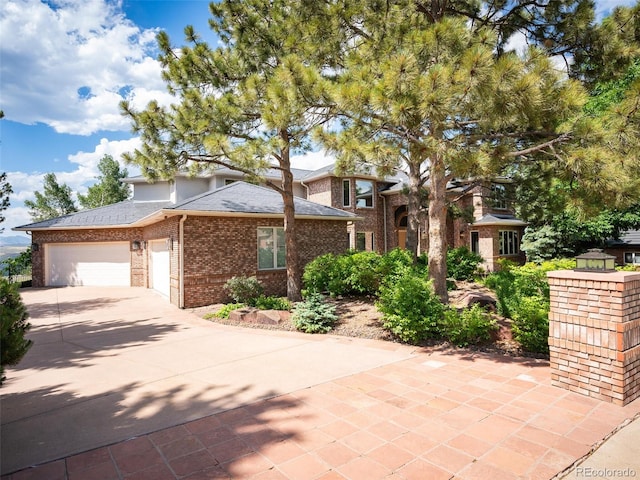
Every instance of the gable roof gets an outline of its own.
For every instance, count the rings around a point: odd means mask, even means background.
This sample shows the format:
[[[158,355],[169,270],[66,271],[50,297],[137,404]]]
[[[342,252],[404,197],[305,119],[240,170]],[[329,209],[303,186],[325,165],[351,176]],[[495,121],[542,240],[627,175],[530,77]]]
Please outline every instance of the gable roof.
[[[91,229],[139,227],[154,223],[168,215],[177,215],[186,214],[216,216],[245,216],[274,217],[279,218],[284,216],[284,205],[281,195],[273,190],[239,181],[218,189],[192,197],[174,205],[169,202],[141,202],[129,200],[90,210],[85,210],[64,216],[12,228],[17,231],[73,229]],[[353,220],[359,218],[352,213],[299,198],[294,196],[295,217],[331,220]]]

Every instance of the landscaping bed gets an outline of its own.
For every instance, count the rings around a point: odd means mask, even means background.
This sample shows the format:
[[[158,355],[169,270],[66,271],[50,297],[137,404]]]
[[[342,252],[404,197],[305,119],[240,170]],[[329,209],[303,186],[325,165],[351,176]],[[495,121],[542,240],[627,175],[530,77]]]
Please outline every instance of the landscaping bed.
[[[333,335],[397,342],[401,342],[382,326],[382,314],[376,310],[374,297],[352,297],[347,296],[334,298],[327,297],[327,301],[336,306],[336,313],[340,318],[329,333]],[[545,358],[545,354],[534,354],[523,351],[519,344],[511,338],[511,329],[510,320],[493,314],[500,327],[490,343],[467,347],[469,349],[498,353],[513,356],[532,356],[538,358]],[[207,315],[220,309],[223,305],[213,305],[190,310],[195,314],[218,323],[253,328],[287,331],[297,331],[291,319],[284,319],[276,324],[260,324],[252,322],[218,318]],[[457,282],[457,288],[449,292],[450,301],[453,306],[461,307],[464,300],[470,294],[480,294],[496,298],[494,293],[485,287],[472,282]],[[442,341],[431,341],[428,345],[442,344],[447,345]],[[457,347],[450,345],[452,349]]]

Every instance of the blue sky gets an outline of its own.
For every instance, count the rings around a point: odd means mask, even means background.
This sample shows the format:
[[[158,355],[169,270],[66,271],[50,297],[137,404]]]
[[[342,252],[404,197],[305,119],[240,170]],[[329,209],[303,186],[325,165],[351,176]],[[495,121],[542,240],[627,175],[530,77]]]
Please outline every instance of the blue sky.
[[[0,106],[6,117],[0,121],[0,171],[6,172],[15,193],[11,196],[11,207],[5,212],[4,233],[0,236],[17,235],[10,228],[31,222],[23,200],[34,198],[34,192],[42,189],[43,174],[52,172],[75,192],[82,193],[96,180],[98,161],[107,153],[120,160],[121,153],[135,149],[140,142],[130,131],[130,122],[119,114],[118,102],[125,97],[137,108],[143,108],[152,98],[166,104],[171,101],[160,75],[155,38],[160,29],[167,31],[174,46],[183,45],[183,28],[190,23],[211,46],[218,40],[208,27],[208,0],[3,0],[0,15]],[[318,168],[331,161],[318,152],[296,159],[295,166],[302,168]],[[633,4],[633,0],[607,0],[597,2],[600,15],[617,5]],[[130,173],[137,173],[133,167],[127,167]]]

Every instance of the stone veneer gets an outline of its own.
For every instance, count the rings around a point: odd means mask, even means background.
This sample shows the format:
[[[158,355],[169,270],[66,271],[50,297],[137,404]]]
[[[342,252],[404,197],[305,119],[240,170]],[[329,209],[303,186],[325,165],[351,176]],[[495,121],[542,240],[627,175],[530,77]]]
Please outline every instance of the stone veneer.
[[[640,273],[632,272],[598,273],[570,271],[555,271],[548,274],[550,289],[550,329],[549,338],[552,384],[586,395],[621,405],[625,405],[640,396]]]

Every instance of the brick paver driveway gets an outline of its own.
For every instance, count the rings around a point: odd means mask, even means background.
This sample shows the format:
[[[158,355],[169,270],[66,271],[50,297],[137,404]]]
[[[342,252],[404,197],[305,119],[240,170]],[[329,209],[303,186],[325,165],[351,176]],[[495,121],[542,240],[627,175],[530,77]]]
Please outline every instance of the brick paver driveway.
[[[517,359],[459,350],[415,349],[390,343],[241,329],[214,325],[163,303],[153,292],[136,289],[93,289],[26,290],[24,296],[33,315],[35,346],[2,389],[2,472],[12,479],[135,478],[171,479],[184,478],[337,479],[478,479],[549,478],[569,467],[625,420],[640,412],[640,401],[621,408],[550,386],[548,362],[529,359]]]

